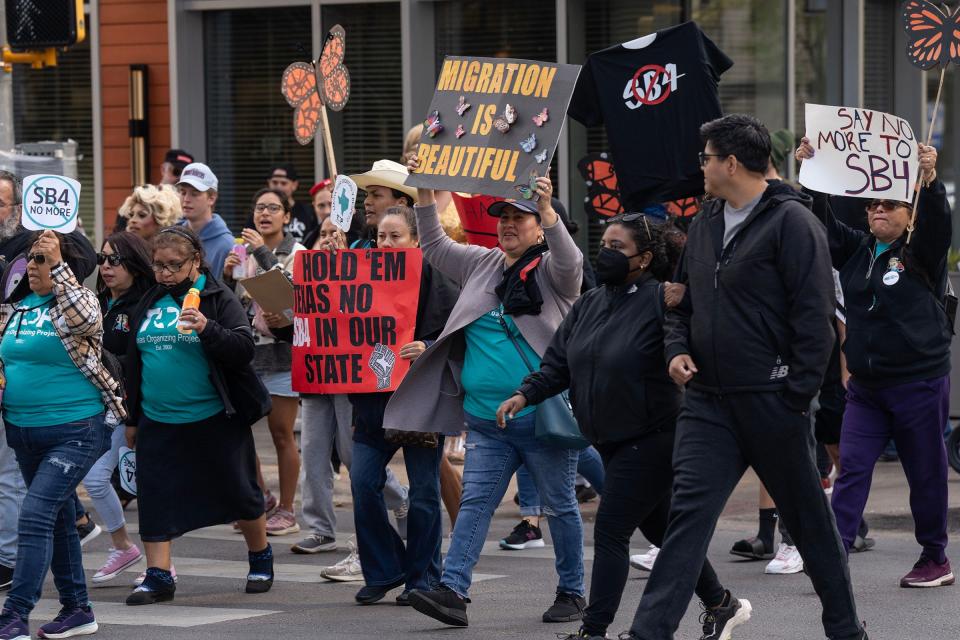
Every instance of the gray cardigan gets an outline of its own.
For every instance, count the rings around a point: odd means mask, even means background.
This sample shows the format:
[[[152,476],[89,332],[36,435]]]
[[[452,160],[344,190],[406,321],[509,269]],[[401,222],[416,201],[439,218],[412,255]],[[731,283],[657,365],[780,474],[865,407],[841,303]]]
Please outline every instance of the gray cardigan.
[[[463,393],[460,381],[465,349],[464,328],[500,304],[494,288],[501,282],[505,266],[505,254],[499,249],[459,244],[448,237],[442,229],[435,206],[415,207],[420,241],[424,257],[434,267],[461,286],[462,291],[440,336],[413,364],[387,405],[383,427],[409,431],[458,433],[464,430]],[[553,227],[543,229],[550,250],[543,254],[541,264],[533,271],[543,299],[540,315],[521,315],[514,318],[519,331],[536,353],[542,357],[557,329],[579,295],[583,271],[583,255],[559,220]]]

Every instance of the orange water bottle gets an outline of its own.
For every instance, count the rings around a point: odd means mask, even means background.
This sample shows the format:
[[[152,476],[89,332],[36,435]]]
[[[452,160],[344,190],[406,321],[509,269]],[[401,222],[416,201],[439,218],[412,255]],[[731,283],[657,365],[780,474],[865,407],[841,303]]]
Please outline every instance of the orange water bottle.
[[[181,314],[188,309],[198,309],[200,302],[200,291],[196,288],[190,288],[184,299],[181,311]],[[182,320],[178,322],[177,329],[179,333],[186,335],[192,334],[194,330],[185,328]]]

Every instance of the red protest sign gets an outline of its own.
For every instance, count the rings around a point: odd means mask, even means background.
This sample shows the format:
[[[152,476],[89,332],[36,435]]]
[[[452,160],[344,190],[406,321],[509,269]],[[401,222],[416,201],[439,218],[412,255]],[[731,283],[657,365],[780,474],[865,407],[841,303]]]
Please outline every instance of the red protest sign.
[[[345,393],[382,392],[395,390],[411,363],[399,357],[400,347],[413,341],[422,269],[422,255],[419,249],[368,249],[364,250],[318,251],[299,251],[294,262],[294,283],[295,305],[292,376],[294,390],[303,393]]]
[[[498,247],[497,223],[499,219],[489,215],[487,211],[490,205],[504,198],[484,195],[474,195],[452,192],[452,198],[469,244],[491,248]]]

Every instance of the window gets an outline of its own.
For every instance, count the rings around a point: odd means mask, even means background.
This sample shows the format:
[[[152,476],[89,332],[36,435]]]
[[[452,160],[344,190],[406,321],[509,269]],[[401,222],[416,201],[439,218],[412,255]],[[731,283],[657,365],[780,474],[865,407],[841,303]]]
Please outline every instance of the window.
[[[903,51],[890,46],[895,29],[901,29],[899,12],[895,11],[887,0],[867,0],[864,12],[864,72],[863,85],[864,107],[890,113],[894,112],[894,56],[904,56]]]
[[[52,68],[34,69],[22,64],[14,65],[13,78],[13,103],[15,143],[22,143],[54,140],[60,142],[72,139],[77,142],[77,178],[82,184],[79,215],[85,231],[92,238],[94,234],[95,216],[94,151],[93,142],[90,39],[58,53],[58,65]]]
[[[280,83],[283,71],[291,62],[299,60],[309,61],[312,57],[311,12],[309,7],[271,9],[208,11],[203,14],[207,161],[221,183],[216,210],[237,234],[250,215],[250,200],[256,191],[265,186],[271,163],[293,163],[300,177],[300,189],[295,196],[297,200],[308,200],[314,172],[314,145],[323,143],[319,139],[304,147],[295,140],[292,129],[293,110],[280,93]]]
[[[343,112],[328,112],[339,173],[348,174],[368,171],[375,160],[384,159],[400,161],[405,131],[402,102],[402,64],[400,3],[365,3],[323,6],[321,16],[324,33],[335,24],[342,25],[346,33],[346,49],[344,62],[351,76],[351,92],[349,100]]]

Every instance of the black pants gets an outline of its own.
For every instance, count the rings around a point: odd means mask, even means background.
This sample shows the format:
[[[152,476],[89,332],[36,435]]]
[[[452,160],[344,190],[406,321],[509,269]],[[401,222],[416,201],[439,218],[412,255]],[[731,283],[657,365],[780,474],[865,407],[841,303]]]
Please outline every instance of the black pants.
[[[649,434],[637,440],[596,446],[604,462],[605,482],[594,528],[595,556],[592,571],[589,603],[583,623],[585,631],[590,635],[603,636],[616,615],[629,573],[629,542],[637,527],[649,541],[658,546],[662,545],[667,526],[673,477],[672,461],[674,434],[673,429]],[[722,602],[725,592],[709,562],[704,559],[696,586],[696,593],[708,606],[715,606]]]
[[[862,629],[857,615],[845,553],[832,512],[822,488],[815,462],[812,430],[808,416],[787,407],[778,393],[744,393],[720,397],[688,389],[678,421],[673,459],[674,489],[665,539],[630,629],[641,640],[670,640],[686,611],[719,516],[747,466],[752,466],[776,503],[783,522],[792,535],[823,607],[822,622],[828,638],[835,640],[859,639]]]

